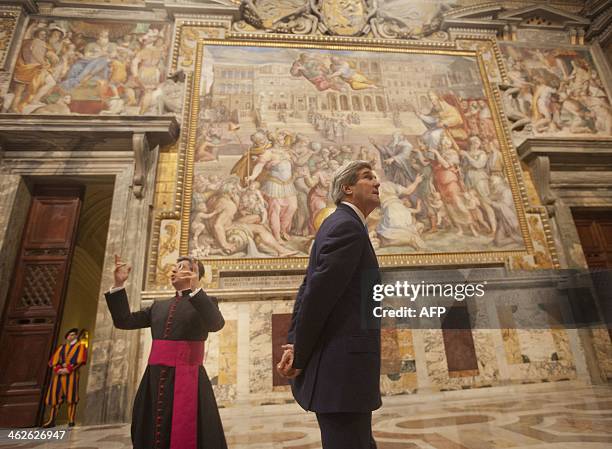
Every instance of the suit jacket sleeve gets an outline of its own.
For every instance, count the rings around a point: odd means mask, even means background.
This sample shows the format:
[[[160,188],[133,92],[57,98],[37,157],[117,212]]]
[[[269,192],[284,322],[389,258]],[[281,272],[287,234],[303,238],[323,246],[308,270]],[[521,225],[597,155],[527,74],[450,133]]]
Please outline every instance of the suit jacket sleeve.
[[[303,295],[307,280],[307,276],[305,276],[303,281],[301,285],[298,290],[298,291],[294,305],[291,321],[291,325],[288,334],[287,339],[287,343],[294,344],[295,340],[295,334],[296,322],[300,309]]]
[[[364,230],[355,222],[347,221],[339,224],[329,231],[328,235],[324,237],[318,255],[315,260],[316,265],[306,284],[296,320],[295,328],[294,357],[293,367],[301,369],[305,367],[312,354],[327,319],[330,313],[343,293],[354,274],[360,261],[365,242]]]
[[[224,327],[225,321],[218,307],[218,302],[217,298],[208,296],[201,288],[194,296],[189,298],[189,301],[196,310],[204,322],[208,332],[215,332],[220,330]]]
[[[150,327],[151,323],[151,307],[135,312],[130,311],[126,290],[124,288],[112,293],[109,292],[105,293],[105,298],[115,326],[120,329],[136,329]]]

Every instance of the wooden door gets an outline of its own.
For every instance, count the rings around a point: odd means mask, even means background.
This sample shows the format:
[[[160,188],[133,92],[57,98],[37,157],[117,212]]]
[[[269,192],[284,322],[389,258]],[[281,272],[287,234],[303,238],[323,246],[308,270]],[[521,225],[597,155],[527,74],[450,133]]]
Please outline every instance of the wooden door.
[[[600,306],[607,324],[609,334],[612,341],[612,211],[581,211],[573,211],[575,222],[588,266],[591,271],[591,277],[598,296]]]
[[[0,339],[0,418],[0,427],[28,427],[38,425],[41,419],[41,404],[44,397],[45,387],[50,371],[47,364],[53,349],[63,310],[63,304],[81,204],[81,188],[40,187],[35,189],[29,212],[6,306],[2,319]]]

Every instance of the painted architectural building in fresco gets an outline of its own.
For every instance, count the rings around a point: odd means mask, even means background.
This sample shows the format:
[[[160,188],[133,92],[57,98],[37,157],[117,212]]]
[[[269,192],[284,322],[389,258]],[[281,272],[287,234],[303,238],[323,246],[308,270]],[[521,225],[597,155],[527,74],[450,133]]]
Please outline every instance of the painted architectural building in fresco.
[[[273,370],[287,331],[294,300],[318,226],[333,209],[327,193],[333,172],[347,160],[364,159],[373,163],[379,175],[384,205],[367,220],[368,232],[387,280],[421,280],[443,270],[475,280],[489,280],[486,300],[456,304],[451,316],[463,324],[459,331],[443,320],[411,327],[389,319],[382,330],[382,391],[386,396],[569,380],[597,384],[612,380],[611,327],[597,313],[575,326],[558,327],[564,311],[558,297],[601,298],[604,282],[568,284],[568,270],[612,269],[612,6],[603,0],[501,1],[458,0],[365,2],[348,18],[337,14],[337,2],[262,1],[214,0],[148,1],[126,0],[6,0],[0,6],[0,361],[0,427],[27,427],[42,423],[50,352],[69,328],[87,329],[89,361],[81,370],[79,424],[129,422],[131,403],[152,342],[147,330],[128,333],[114,328],[102,294],[111,286],[114,255],[118,254],[133,267],[128,288],[132,311],[149,306],[154,298],[171,296],[169,277],[175,257],[191,253],[206,264],[205,289],[219,297],[226,327],[208,340],[205,366],[220,404],[226,407],[287,402],[290,388]]]

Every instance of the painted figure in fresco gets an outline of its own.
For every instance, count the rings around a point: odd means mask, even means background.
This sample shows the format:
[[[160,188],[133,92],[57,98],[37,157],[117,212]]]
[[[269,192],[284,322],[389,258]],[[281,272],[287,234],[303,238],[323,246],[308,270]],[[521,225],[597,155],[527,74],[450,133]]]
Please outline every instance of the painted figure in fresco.
[[[514,210],[511,190],[504,178],[499,176],[495,176],[491,178],[490,188],[491,192],[491,205],[495,212],[497,223],[497,227],[493,241],[497,246],[501,246],[522,241],[518,219]]]
[[[379,151],[386,179],[400,185],[406,186],[414,181],[415,177],[414,169],[411,163],[411,157],[413,150],[413,146],[401,132],[394,132],[391,141],[385,145],[379,145],[372,139],[369,140],[375,148]]]
[[[317,57],[306,53],[301,53],[296,61],[295,60],[290,70],[291,75],[296,77],[301,76],[305,78],[319,91],[324,91],[329,89],[336,90],[341,90],[341,84],[337,80],[330,77],[330,69],[325,66],[324,62]]]
[[[440,142],[440,150],[431,147],[430,150],[433,155],[432,165],[433,173],[433,182],[436,189],[440,194],[446,206],[447,211],[450,218],[457,230],[457,235],[463,235],[464,228],[468,228],[475,237],[479,235],[476,229],[471,215],[465,202],[465,187],[463,182],[459,155],[457,151],[454,147],[451,138],[447,136],[443,136]]]
[[[382,219],[376,228],[376,232],[381,239],[383,246],[400,246],[407,245],[417,250],[421,250],[426,246],[421,236],[424,225],[416,220],[415,215],[420,212],[419,206],[415,207],[410,207],[405,204],[401,197],[410,197],[415,191],[417,187],[423,180],[422,175],[417,175],[414,181],[405,187],[393,182],[384,182],[380,184],[379,191],[381,205]]]
[[[490,191],[489,186],[490,180],[486,168],[488,160],[488,156],[484,150],[481,139],[477,136],[473,136],[469,138],[469,151],[460,150],[460,153],[464,163],[465,180],[464,180],[467,191],[466,198],[474,204],[476,200],[471,197],[476,197],[480,206],[485,212],[488,222],[478,219],[487,231],[494,233],[496,229],[496,224],[495,215],[490,203]],[[473,212],[471,216],[480,218],[479,212]]]
[[[456,140],[464,140],[468,137],[465,129],[463,117],[458,109],[439,97],[434,91],[429,91],[429,99],[432,105],[431,109],[427,114],[417,113],[417,115],[428,129],[421,137],[429,147],[438,148],[443,135],[448,132],[451,137]]]
[[[171,282],[176,294],[173,298],[154,301],[152,306],[131,313],[125,286],[132,268],[116,255],[112,288],[104,295],[115,326],[120,329],[136,329],[151,328],[152,344],[147,366],[135,397],[132,415],[131,436],[134,449],[169,448],[194,449],[227,449],[223,428],[211,383],[203,365],[205,343],[209,333],[221,330],[225,323],[215,298],[208,296],[198,284],[205,271],[202,263],[190,257],[179,257],[172,271]]]
[[[316,170],[306,178],[306,183],[309,188],[307,199],[308,208],[310,219],[308,224],[311,235],[316,232],[315,220],[319,211],[323,209],[329,205],[329,191],[333,174],[333,166],[329,166],[331,161],[320,160],[317,164]]]
[[[221,212],[218,210],[209,214],[206,202],[202,201],[194,205],[194,210],[195,214],[193,216],[191,226],[191,232],[193,241],[196,247],[200,247],[200,237],[206,230],[206,220],[212,218]],[[206,252],[209,252],[210,248],[208,247]]]
[[[267,223],[263,224],[254,219],[261,216],[256,212],[251,214],[247,209],[238,214],[243,193],[238,177],[230,177],[225,180],[207,202],[207,208],[213,216],[205,221],[208,229],[215,239],[215,247],[220,247],[222,254],[229,255],[241,251],[245,251],[249,257],[263,257],[267,255],[284,256],[295,255],[296,251],[284,247],[271,232]],[[258,185],[248,187],[252,190],[258,189]],[[211,254],[217,253],[212,247]],[[253,208],[249,203],[248,208]],[[246,207],[243,202],[242,207]]]
[[[55,351],[48,364],[52,368],[53,372],[52,378],[45,397],[45,402],[46,406],[51,407],[49,418],[43,426],[46,428],[55,427],[55,420],[60,406],[65,401],[68,408],[68,424],[71,428],[75,425],[76,417],[76,409],[79,399],[79,387],[80,367],[86,364],[87,358],[87,349],[85,343],[79,340],[79,329],[73,328],[66,332],[65,337],[65,343],[59,346]]]
[[[294,183],[297,197],[298,207],[294,216],[294,234],[304,236],[308,235],[309,230],[308,201],[308,195],[311,188],[306,181],[310,176],[310,171],[309,162],[313,155],[313,151],[311,148],[311,143],[305,136],[298,134],[296,138],[296,142],[291,150],[291,154],[294,171]]]
[[[42,106],[41,99],[50,92],[52,88],[56,85],[56,81],[52,75],[52,66],[58,63],[59,59],[52,47],[47,44],[47,30],[43,28],[33,30],[31,38],[25,40],[19,53],[14,72],[13,81],[15,85],[13,104],[11,110],[18,113],[24,112],[24,107],[29,105]]]
[[[261,175],[262,191],[267,202],[270,226],[273,234],[277,241],[288,240],[294,214],[297,209],[297,195],[293,181],[293,167],[290,155],[286,149],[281,147],[281,140],[272,140],[272,146],[264,151],[258,158],[252,173],[246,180],[253,181]]]
[[[490,108],[485,100],[478,100],[479,112],[478,119],[479,121],[480,137],[486,139],[496,139],[496,134],[495,127]]]
[[[336,171],[332,183],[332,197],[338,208],[321,224],[312,247],[307,273],[297,295],[284,353],[277,367],[279,374],[290,379],[293,395],[302,408],[315,412],[320,429],[323,449],[349,448],[354,449],[376,449],[372,433],[371,412],[381,406],[380,389],[380,321],[373,319],[364,321],[364,314],[372,316],[362,304],[362,298],[372,298],[372,286],[380,281],[377,259],[366,228],[366,217],[381,204],[378,193],[379,184],[369,165],[363,161],[353,161]]]
[[[160,36],[145,40],[144,48],[137,52],[131,66],[131,73],[142,91],[139,108],[141,114],[148,112],[153,103],[153,92],[160,84],[162,80],[163,65],[166,49],[163,37]]]
[[[332,79],[338,77],[350,86],[354,90],[359,90],[377,87],[375,83],[364,75],[351,65],[351,63],[336,56],[331,56],[330,61],[331,59],[330,69],[332,73],[328,76]]]
[[[536,84],[533,96],[532,111],[532,118],[534,129],[539,132],[545,131],[553,131],[561,129],[558,113],[559,109],[557,90],[546,83],[545,77],[536,76],[532,79]]]
[[[108,80],[110,76],[110,59],[115,55],[116,49],[116,44],[111,42],[109,36],[109,30],[103,28],[95,42],[88,43],[85,47],[83,57],[74,63],[68,72],[65,80],[61,82],[61,87],[66,90],[70,90],[91,80]]]
[[[230,173],[239,177],[240,179],[245,181],[251,175],[256,164],[257,159],[272,145],[265,132],[259,130],[254,133],[250,137],[252,144],[248,151],[244,153],[232,168]]]

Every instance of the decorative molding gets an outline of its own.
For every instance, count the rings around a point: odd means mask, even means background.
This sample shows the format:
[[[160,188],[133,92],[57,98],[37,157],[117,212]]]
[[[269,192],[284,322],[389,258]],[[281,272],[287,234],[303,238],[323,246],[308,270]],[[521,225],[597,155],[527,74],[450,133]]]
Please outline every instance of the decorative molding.
[[[143,197],[143,190],[146,177],[146,160],[147,154],[150,150],[147,134],[143,132],[137,132],[132,135],[132,146],[134,154],[134,165],[133,188],[134,195],[140,199]]]
[[[546,5],[532,5],[516,9],[509,9],[502,3],[496,2],[467,7],[452,10],[445,14],[441,26],[442,30],[458,29],[483,30],[494,30],[503,40],[517,40],[517,29],[563,30],[569,33],[572,44],[583,44],[586,29],[590,23],[589,19]]]
[[[612,171],[612,139],[589,140],[578,138],[528,138],[517,147],[519,158],[527,164],[532,174],[532,178],[541,200],[549,215],[554,215],[554,207],[558,197],[551,186],[551,172],[593,172]]]
[[[109,117],[78,115],[65,115],[38,117],[27,115],[6,114],[0,116],[0,143],[4,151],[4,158],[19,158],[19,152],[31,152],[52,153],[73,151],[87,153],[88,157],[95,157],[96,152],[132,152],[134,163],[133,189],[135,197],[142,198],[147,175],[146,164],[147,153],[159,145],[166,145],[176,140],[179,134],[179,124],[173,116],[148,116]]]
[[[529,164],[536,157],[547,157],[550,162],[550,170],[577,171],[612,171],[612,138],[588,139],[571,137],[555,138],[540,137],[542,138],[528,138],[517,147],[519,158]]]
[[[39,12],[39,9],[36,0],[3,0],[3,4],[7,6],[15,6],[19,9],[23,9],[25,11],[30,14],[35,14]]]
[[[22,8],[10,6],[11,7],[0,7],[0,34],[2,34],[2,38],[0,40],[0,71],[9,71],[9,57],[14,51],[16,45],[15,38],[18,27],[23,21],[23,12]]]

